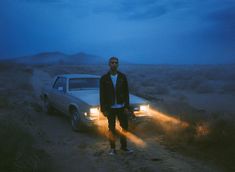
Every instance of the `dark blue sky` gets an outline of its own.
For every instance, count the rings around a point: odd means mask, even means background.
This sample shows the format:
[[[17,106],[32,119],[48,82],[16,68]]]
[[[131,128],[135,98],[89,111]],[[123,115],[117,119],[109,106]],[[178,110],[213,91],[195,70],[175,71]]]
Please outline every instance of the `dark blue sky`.
[[[34,54],[46,51],[59,51],[70,54],[82,51],[107,58],[113,55],[139,63],[169,63],[173,64],[186,63],[235,63],[235,0],[8,0],[7,0],[0,0],[0,58],[6,58]]]

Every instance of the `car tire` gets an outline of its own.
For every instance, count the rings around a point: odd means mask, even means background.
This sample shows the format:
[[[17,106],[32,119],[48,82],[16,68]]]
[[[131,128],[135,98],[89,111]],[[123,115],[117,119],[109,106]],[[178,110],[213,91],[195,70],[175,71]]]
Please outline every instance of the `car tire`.
[[[80,113],[76,110],[73,110],[71,113],[70,118],[71,126],[73,130],[73,131],[78,132],[80,132],[84,130],[83,124],[82,122]]]
[[[51,115],[53,115],[55,109],[54,108],[49,101],[48,98],[45,98],[43,101],[43,110],[46,114]]]

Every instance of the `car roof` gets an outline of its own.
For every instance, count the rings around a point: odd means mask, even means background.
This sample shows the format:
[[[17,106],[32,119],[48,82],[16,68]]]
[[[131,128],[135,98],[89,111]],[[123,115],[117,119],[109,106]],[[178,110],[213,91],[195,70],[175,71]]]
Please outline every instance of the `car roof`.
[[[99,75],[87,74],[61,74],[63,75],[58,75],[58,77],[62,77],[70,79],[71,78],[100,78],[100,76]]]

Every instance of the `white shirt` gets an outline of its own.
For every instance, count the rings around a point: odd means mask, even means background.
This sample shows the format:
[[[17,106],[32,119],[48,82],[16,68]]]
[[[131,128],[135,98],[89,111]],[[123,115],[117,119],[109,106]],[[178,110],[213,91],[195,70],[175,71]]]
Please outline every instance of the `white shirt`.
[[[112,84],[113,82],[114,89],[116,89],[116,83],[118,74],[112,75],[111,73],[110,77],[111,75]],[[115,103],[110,107],[113,108],[120,108],[124,107],[124,104],[117,104],[116,101],[116,96],[115,97]],[[116,91],[114,91],[115,93],[116,94]]]
[[[113,74],[110,75],[115,89],[116,89],[116,83],[118,74],[112,75]]]

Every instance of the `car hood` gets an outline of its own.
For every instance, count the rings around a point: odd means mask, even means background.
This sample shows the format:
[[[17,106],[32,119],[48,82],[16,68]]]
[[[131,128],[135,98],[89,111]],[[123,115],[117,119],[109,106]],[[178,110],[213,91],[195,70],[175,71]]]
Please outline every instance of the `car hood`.
[[[92,106],[98,106],[100,102],[99,95],[99,90],[80,90],[78,91],[71,91],[70,94],[75,97],[80,99],[81,100]],[[136,96],[132,94],[128,95],[130,96],[130,104],[143,104],[147,102],[146,100],[140,97]]]

